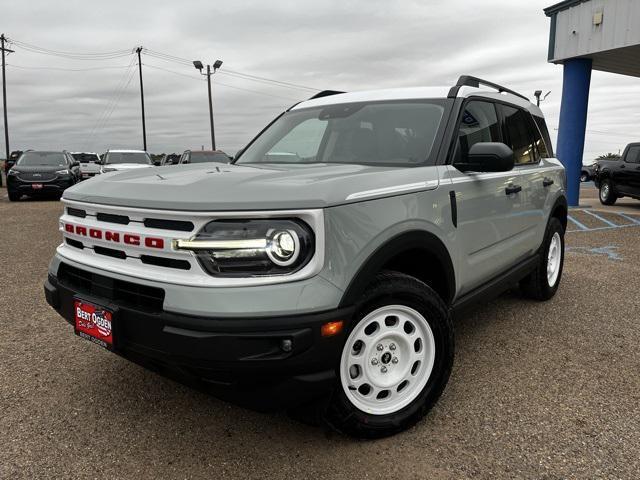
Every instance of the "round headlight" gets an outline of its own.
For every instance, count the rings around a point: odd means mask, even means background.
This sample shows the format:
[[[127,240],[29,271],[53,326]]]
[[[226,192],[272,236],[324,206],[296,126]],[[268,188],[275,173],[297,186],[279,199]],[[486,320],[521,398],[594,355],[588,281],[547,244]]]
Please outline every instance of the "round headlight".
[[[268,247],[267,252],[268,257],[277,265],[282,266],[287,266],[295,262],[299,254],[300,249],[298,236],[295,231],[282,230],[280,231],[276,231],[272,234],[272,238]]]

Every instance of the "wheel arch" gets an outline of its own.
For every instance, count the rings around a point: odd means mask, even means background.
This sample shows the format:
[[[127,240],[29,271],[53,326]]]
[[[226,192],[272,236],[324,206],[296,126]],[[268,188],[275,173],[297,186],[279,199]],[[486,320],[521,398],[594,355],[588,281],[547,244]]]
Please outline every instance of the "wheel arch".
[[[349,306],[356,303],[379,272],[386,270],[398,271],[413,276],[426,283],[438,293],[446,304],[450,305],[456,293],[455,272],[451,257],[444,243],[434,234],[426,231],[414,230],[397,235],[376,249],[365,261],[349,284],[340,302],[340,306]]]
[[[550,218],[558,218],[562,225],[564,230],[566,231],[568,218],[568,203],[566,197],[563,195],[557,198],[551,210]]]

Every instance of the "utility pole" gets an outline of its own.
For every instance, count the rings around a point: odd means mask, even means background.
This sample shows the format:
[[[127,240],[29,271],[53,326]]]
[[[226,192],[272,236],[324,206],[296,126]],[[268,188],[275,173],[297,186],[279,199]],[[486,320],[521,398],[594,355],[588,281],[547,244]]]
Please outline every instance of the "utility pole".
[[[197,60],[193,62],[195,68],[199,70],[201,74],[207,76],[208,88],[209,109],[210,123],[211,138],[212,150],[216,150],[214,127],[213,112],[212,98],[211,83],[211,77],[221,66],[223,62],[220,60],[216,60],[213,65],[206,65],[207,69],[206,74],[202,73],[202,70],[204,66],[201,61]],[[211,70],[213,66],[213,72]]]
[[[143,138],[143,148],[146,152],[147,148],[146,133],[145,116],[144,95],[143,86],[142,69],[141,56],[141,52],[144,47],[140,46],[136,50],[138,56],[139,74],[140,85],[141,105],[142,124]]]
[[[5,140],[6,160],[8,160],[10,155],[9,146],[8,126],[7,115],[6,83],[5,62],[5,52],[13,53],[13,51],[5,47],[5,43],[6,39],[4,33],[0,37],[0,49],[2,52],[2,74],[3,96],[4,127]],[[0,175],[0,186],[2,183]]]

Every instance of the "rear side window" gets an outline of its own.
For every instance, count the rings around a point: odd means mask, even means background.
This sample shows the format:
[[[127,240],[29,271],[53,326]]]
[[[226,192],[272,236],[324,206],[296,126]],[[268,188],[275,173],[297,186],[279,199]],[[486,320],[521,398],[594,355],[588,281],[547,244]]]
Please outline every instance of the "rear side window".
[[[553,154],[551,142],[546,124],[544,118],[532,115],[534,122],[534,139],[536,143],[537,149],[539,153],[542,158],[552,158]]]
[[[632,146],[634,147],[630,147],[627,153],[625,160],[628,163],[640,163],[640,146]]]
[[[530,119],[530,115],[526,111],[508,106],[501,105],[502,112],[504,119],[504,124],[506,140],[506,144],[513,150],[515,159],[515,164],[518,165],[533,163],[535,160],[535,151],[532,133],[529,123]]]
[[[496,110],[493,103],[482,101],[470,101],[464,108],[458,131],[453,160],[453,164],[461,162],[467,157],[469,150],[474,144],[482,142],[501,142],[500,131]]]

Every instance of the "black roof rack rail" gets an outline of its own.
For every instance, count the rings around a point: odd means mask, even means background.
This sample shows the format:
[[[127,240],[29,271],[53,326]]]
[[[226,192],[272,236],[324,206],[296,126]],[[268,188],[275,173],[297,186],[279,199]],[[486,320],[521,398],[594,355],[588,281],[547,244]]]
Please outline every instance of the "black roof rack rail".
[[[333,95],[345,93],[346,92],[341,91],[329,90],[323,90],[314,95],[307,100],[310,100],[320,98]]]
[[[461,75],[455,85],[450,90],[448,94],[448,98],[456,98],[461,86],[468,86],[478,88],[482,85],[495,89],[500,93],[504,92],[512,94],[530,102],[530,99],[519,93],[495,83],[490,82],[473,76],[465,75]]]

